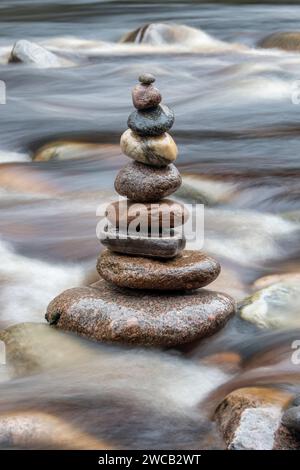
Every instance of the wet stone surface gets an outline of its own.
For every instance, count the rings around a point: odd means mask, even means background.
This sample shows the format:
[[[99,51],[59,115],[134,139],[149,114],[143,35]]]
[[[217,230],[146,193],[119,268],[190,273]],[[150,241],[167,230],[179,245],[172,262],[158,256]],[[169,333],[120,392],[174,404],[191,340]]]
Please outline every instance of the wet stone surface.
[[[135,289],[174,290],[190,290],[199,288],[207,285],[213,281],[218,275],[220,271],[220,265],[215,259],[201,252],[188,250],[183,251],[181,255],[175,258],[169,260],[147,259],[140,257],[129,256],[113,253],[108,249],[99,256],[97,264],[97,269],[100,275],[108,281],[120,287],[125,287]]]
[[[117,288],[102,280],[90,287],[69,289],[58,296],[49,304],[46,316],[48,322],[60,329],[75,332],[79,335],[98,341],[125,343],[148,346],[173,346],[211,335],[221,328],[233,314],[235,308],[234,301],[227,295],[202,289],[191,293],[168,293],[160,294],[143,291],[134,291]]]

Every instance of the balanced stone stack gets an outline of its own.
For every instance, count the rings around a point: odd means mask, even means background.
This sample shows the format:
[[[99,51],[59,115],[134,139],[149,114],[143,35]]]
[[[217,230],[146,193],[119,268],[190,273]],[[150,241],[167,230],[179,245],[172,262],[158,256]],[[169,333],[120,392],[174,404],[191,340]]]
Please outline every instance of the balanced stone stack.
[[[128,128],[121,137],[121,150],[133,160],[118,173],[115,182],[115,189],[122,196],[127,197],[109,205],[106,211],[107,223],[102,233],[101,241],[107,248],[98,258],[97,269],[102,279],[89,287],[69,289],[58,296],[49,305],[46,316],[49,323],[65,330],[69,330],[98,341],[118,342],[143,345],[173,346],[193,341],[212,334],[222,327],[234,312],[234,301],[227,295],[202,289],[216,278],[220,271],[220,265],[216,260],[200,251],[185,250],[184,231],[180,228],[188,219],[189,215],[184,205],[167,198],[181,186],[181,175],[173,163],[177,157],[177,145],[168,133],[174,122],[174,114],[169,108],[161,103],[161,94],[153,84],[155,79],[150,73],[139,76],[140,83],[133,88],[132,96],[135,109],[128,118]]]

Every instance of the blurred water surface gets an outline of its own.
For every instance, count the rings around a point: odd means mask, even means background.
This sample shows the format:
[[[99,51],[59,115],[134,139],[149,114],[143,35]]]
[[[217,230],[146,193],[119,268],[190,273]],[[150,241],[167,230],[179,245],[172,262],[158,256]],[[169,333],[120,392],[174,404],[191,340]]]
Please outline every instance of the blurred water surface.
[[[184,175],[185,190],[176,196],[188,202],[198,201],[206,203],[205,248],[223,263],[223,276],[216,288],[230,292],[238,299],[251,290],[251,283],[262,274],[299,270],[299,170],[299,105],[291,103],[294,82],[300,79],[300,53],[257,48],[257,42],[272,31],[300,30],[300,7],[296,5],[228,5],[199,3],[111,2],[75,0],[48,1],[12,0],[0,3],[0,79],[6,82],[7,104],[0,107],[0,328],[24,321],[43,322],[47,303],[63,289],[95,280],[94,263],[100,248],[95,234],[97,205],[113,199],[113,182],[117,171],[127,160],[120,152],[118,144],[132,106],[130,91],[141,71],[149,71],[155,74],[166,104],[175,110],[176,120],[172,133],[179,146],[178,166]],[[188,390],[179,391],[173,408],[166,411],[165,422],[158,421],[159,433],[155,435],[155,422],[149,423],[149,435],[142,426],[147,410],[136,412],[136,401],[132,405],[131,435],[125,425],[115,435],[116,411],[108,411],[107,424],[102,429],[101,436],[107,433],[126,445],[159,446],[160,441],[179,447],[197,446],[196,434],[206,432],[207,427],[195,426],[195,410],[181,403],[181,396],[189,392],[195,376],[194,365],[184,361],[177,364],[182,374],[173,387],[186,380]],[[7,56],[17,39],[31,40],[72,61],[76,65],[66,68],[40,68],[23,64],[7,64]],[[120,37],[146,23],[167,23],[182,24],[197,29],[183,45],[175,25],[173,44],[158,40],[155,44],[120,44]],[[92,155],[82,146],[77,158],[31,161],[40,147],[58,140],[69,143],[98,144],[97,153]],[[237,327],[227,329],[221,339],[211,343],[209,353],[252,338],[253,329],[242,323]],[[131,367],[138,367],[136,383],[141,380],[144,363],[159,371],[157,379],[165,387],[163,366],[146,353],[137,366],[135,353],[128,353],[129,375]],[[39,385],[37,379],[18,382],[14,390],[25,389],[28,401],[32,388],[47,397],[48,380],[43,376]],[[68,372],[69,381],[80,395],[89,391],[77,389],[79,376],[86,369],[86,384],[93,373],[82,358],[77,369]],[[211,370],[206,375],[209,385],[195,393],[195,400],[227,379],[222,372]],[[84,421],[84,410],[75,423],[91,432],[93,421]],[[123,361],[108,350],[109,359],[119,372],[123,367]],[[165,406],[156,388],[153,393],[157,414]],[[115,406],[124,412],[124,402],[118,382]],[[177,363],[172,358],[158,359],[166,364],[168,374]],[[22,401],[22,393],[15,392],[10,407],[17,407]],[[168,435],[168,418],[179,435]],[[60,375],[53,378],[53,400],[59,400],[54,391]],[[111,379],[108,372],[102,378],[109,390]],[[59,414],[66,416],[65,403],[59,403]],[[105,394],[101,402],[104,411],[109,400]],[[61,389],[57,393],[65,397],[72,391]],[[130,396],[132,389],[123,377]],[[174,411],[179,403],[181,407],[178,416]],[[274,339],[274,351],[280,346]],[[101,362],[93,366],[102,368]]]

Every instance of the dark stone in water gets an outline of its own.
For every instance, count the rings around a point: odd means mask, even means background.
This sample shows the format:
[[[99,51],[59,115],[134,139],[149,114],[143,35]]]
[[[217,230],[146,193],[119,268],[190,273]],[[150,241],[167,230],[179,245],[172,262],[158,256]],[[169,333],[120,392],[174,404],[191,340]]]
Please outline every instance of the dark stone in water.
[[[265,48],[277,48],[289,51],[300,51],[300,31],[291,31],[289,32],[279,32],[273,33],[267,36],[258,42],[258,47]]]
[[[213,258],[199,251],[185,250],[180,256],[168,260],[152,259],[148,259],[141,257],[121,255],[107,250],[102,252],[97,262],[97,270],[104,279],[120,287],[124,287],[136,289],[167,290],[190,290],[199,288],[207,285],[216,279],[220,272],[220,264]]]
[[[159,294],[151,292],[120,289],[101,280],[90,287],[69,289],[58,296],[48,306],[46,318],[49,323],[54,324],[51,319],[56,318],[55,323],[56,327],[63,330],[71,331],[88,338],[98,341],[114,342],[150,346],[174,346],[212,335],[224,325],[234,312],[235,306],[233,300],[227,295],[202,289],[192,293],[170,293]]]
[[[131,234],[119,232],[115,230],[111,227],[107,227],[101,234],[101,243],[112,251],[130,255],[136,255],[149,257],[168,258],[172,258],[178,255],[185,247],[186,242],[181,233],[176,234],[175,230],[168,234],[162,234],[162,236],[151,237],[147,234]]]
[[[177,168],[172,164],[165,167],[159,168],[150,167],[138,162],[131,162],[121,169],[115,180],[115,189],[120,195],[125,196],[132,201],[145,202],[154,202],[168,196],[176,191],[181,186],[182,180],[181,176]]]
[[[152,108],[148,110],[134,111],[131,113],[128,119],[128,127],[138,134],[142,136],[157,136],[162,134],[167,131],[173,126],[174,120],[174,113],[165,105],[160,105],[155,108]]]
[[[298,395],[298,397],[297,395],[293,401],[293,406],[300,406],[300,395]]]
[[[283,415],[282,419],[282,423],[289,429],[295,430],[296,431],[300,431],[300,406],[295,406],[293,407],[288,409]]]

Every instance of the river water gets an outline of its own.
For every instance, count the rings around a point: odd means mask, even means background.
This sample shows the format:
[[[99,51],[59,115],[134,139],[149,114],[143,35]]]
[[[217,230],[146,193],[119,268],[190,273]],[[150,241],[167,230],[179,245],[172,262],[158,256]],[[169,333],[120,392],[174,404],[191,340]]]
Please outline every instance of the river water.
[[[0,79],[6,83],[6,104],[0,107],[0,329],[22,322],[43,322],[47,303],[65,288],[91,283],[96,277],[94,266],[100,247],[96,236],[96,206],[114,198],[113,183],[117,171],[127,160],[120,152],[118,144],[132,106],[130,92],[140,72],[153,72],[166,103],[175,110],[176,120],[172,133],[179,147],[178,167],[184,176],[185,190],[177,196],[186,202],[202,202],[206,204],[204,248],[222,262],[223,274],[214,287],[231,294],[239,301],[251,292],[253,282],[262,275],[299,271],[299,157],[300,107],[293,101],[293,90],[297,90],[300,73],[299,53],[257,48],[257,42],[273,31],[300,30],[300,7],[283,5],[221,5],[192,3],[112,2],[73,0],[50,1],[11,0],[0,3]],[[223,371],[223,365],[209,367],[201,362],[204,355],[228,350],[264,353],[265,336],[252,325],[235,319],[220,335],[186,351],[166,352],[132,351],[106,346],[97,347],[75,341],[64,356],[65,369],[54,367],[50,376],[42,358],[38,376],[17,378],[4,384],[0,404],[2,410],[47,410],[63,421],[54,425],[61,430],[72,421],[73,429],[98,439],[107,438],[111,446],[198,448],[199,444],[223,447],[199,403],[210,392],[234,375]],[[73,67],[43,68],[22,64],[7,64],[7,56],[18,38],[34,41],[72,62]],[[119,43],[123,35],[146,23],[172,23],[172,39],[166,41],[159,29],[151,44]],[[73,158],[33,161],[38,149],[59,140],[69,146],[82,145]],[[269,333],[267,344],[276,351],[295,337]],[[176,24],[185,25],[195,29],[184,41]],[[286,368],[279,368],[277,377],[272,368],[272,380],[279,384]],[[55,336],[50,346],[58,350],[64,341]],[[80,352],[72,364],[73,348]],[[94,416],[95,406],[101,411],[99,419]],[[89,151],[91,144],[96,144],[96,154]],[[212,436],[209,445],[204,439],[211,432]],[[46,445],[35,441],[27,446]],[[41,396],[40,403],[35,403],[34,396]]]

